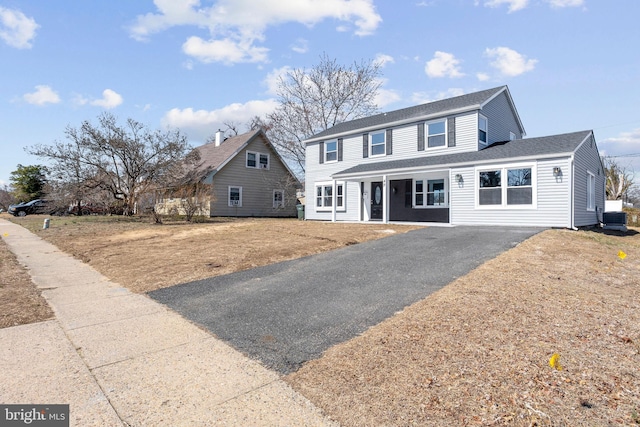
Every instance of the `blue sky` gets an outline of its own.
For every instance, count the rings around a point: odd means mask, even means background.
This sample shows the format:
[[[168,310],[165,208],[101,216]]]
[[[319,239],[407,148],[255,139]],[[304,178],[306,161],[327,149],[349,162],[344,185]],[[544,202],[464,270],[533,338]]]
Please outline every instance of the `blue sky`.
[[[251,117],[269,112],[275,105],[273,85],[279,74],[291,68],[313,67],[323,53],[343,64],[366,60],[381,61],[383,83],[378,102],[381,112],[507,84],[529,137],[593,129],[602,154],[621,156],[640,153],[640,26],[636,25],[640,10],[639,0],[385,0],[140,0],[134,1],[0,0],[0,185],[6,184],[17,164],[30,165],[44,162],[25,153],[24,147],[64,140],[65,126],[78,127],[84,119],[94,121],[101,112],[110,111],[122,121],[131,117],[153,128],[176,127],[187,134],[192,145],[199,145],[226,122],[245,124]],[[620,163],[640,173],[640,157],[617,157]]]

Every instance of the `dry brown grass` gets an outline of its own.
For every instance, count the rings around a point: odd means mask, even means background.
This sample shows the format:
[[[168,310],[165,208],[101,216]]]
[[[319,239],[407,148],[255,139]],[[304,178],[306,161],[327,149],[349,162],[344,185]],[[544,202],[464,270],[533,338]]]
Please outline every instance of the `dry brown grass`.
[[[315,254],[417,228],[413,226],[380,224],[375,225],[334,223],[288,219],[251,218],[247,219],[219,218],[203,223],[167,222],[163,225],[152,225],[148,219],[100,216],[78,217],[52,217],[50,229],[42,230],[44,216],[38,215],[16,218],[6,218],[24,226],[62,250],[88,263],[106,276],[135,292],[143,293],[165,287]]]
[[[5,242],[0,239],[0,328],[8,327],[37,322],[53,318],[53,312],[34,284],[25,268],[19,264],[15,257],[9,250]]]
[[[548,230],[528,240],[349,342],[338,345],[286,378],[289,383],[344,426],[462,426],[485,425],[542,426],[640,425],[640,234],[621,236],[582,231]],[[50,230],[41,230],[43,218],[29,217],[15,220],[129,288],[139,292],[319,252],[387,235],[388,230],[403,232],[413,227],[272,220],[218,220],[205,224],[171,224],[158,227],[138,220],[114,218],[54,218]],[[559,371],[549,366],[549,358],[557,352],[564,369]],[[620,249],[628,255],[624,260],[617,257]]]
[[[595,426],[640,424],[640,234],[625,237],[609,236],[600,233],[549,230],[530,239],[354,339],[329,349],[321,359],[310,362],[286,378],[289,383],[344,426],[399,426],[418,425],[441,426],[503,425],[526,426]],[[550,367],[548,361],[554,352],[560,354],[561,372]],[[623,261],[617,256],[620,249],[628,255]]]

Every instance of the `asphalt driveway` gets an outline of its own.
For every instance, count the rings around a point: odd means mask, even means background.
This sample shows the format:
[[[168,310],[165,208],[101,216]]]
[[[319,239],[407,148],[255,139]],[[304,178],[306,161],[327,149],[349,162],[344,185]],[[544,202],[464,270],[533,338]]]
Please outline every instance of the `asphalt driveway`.
[[[237,349],[260,361],[270,368],[284,374],[297,370],[305,361],[320,357],[323,351],[336,344],[353,338],[407,306],[422,299],[483,263],[541,231],[537,228],[469,227],[440,228],[430,227],[295,260],[180,285],[151,292],[150,296],[204,327]]]

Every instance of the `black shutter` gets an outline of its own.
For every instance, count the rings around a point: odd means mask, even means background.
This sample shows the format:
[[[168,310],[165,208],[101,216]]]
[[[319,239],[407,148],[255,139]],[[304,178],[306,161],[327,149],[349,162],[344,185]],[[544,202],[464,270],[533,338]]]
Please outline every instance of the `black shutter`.
[[[324,142],[320,142],[319,145],[319,163],[322,164],[324,163]]]
[[[456,145],[455,123],[455,117],[451,117],[447,119],[448,139],[448,146],[451,147],[455,147]]]
[[[392,129],[387,129],[386,132],[386,155],[390,155],[393,153],[392,144]]]
[[[341,138],[339,138],[337,144],[337,148],[338,152],[337,157],[338,157],[338,161],[343,161],[343,139]]]
[[[424,151],[425,149],[425,124],[420,122],[417,126],[417,150],[420,151]]]
[[[369,143],[368,138],[368,134],[366,133],[364,134],[363,135],[363,158],[368,158],[368,147]]]

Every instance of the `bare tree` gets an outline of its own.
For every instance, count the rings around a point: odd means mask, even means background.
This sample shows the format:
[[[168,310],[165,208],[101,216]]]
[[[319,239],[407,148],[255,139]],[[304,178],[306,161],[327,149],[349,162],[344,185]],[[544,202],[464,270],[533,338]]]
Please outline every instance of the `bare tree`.
[[[191,222],[194,216],[202,216],[207,212],[207,208],[213,200],[212,185],[197,181],[183,186],[178,189],[177,197],[181,200],[180,205],[183,212],[184,212],[186,221]]]
[[[32,154],[52,160],[57,171],[64,171],[78,183],[108,191],[115,199],[123,202],[125,214],[133,214],[137,200],[144,194],[166,183],[175,181],[176,177],[184,173],[185,163],[194,163],[198,161],[198,152],[190,147],[185,136],[178,131],[151,131],[142,124],[129,118],[124,125],[119,125],[115,117],[107,112],[98,117],[98,126],[86,121],[78,128],[68,127],[65,132],[69,145],[57,144],[52,147],[38,145],[28,150]]]
[[[310,137],[339,123],[373,114],[378,110],[374,101],[380,86],[380,64],[374,61],[355,63],[349,66],[341,65],[323,53],[319,63],[309,70],[304,69],[295,69],[280,77],[277,87],[278,105],[275,111],[266,117],[266,131],[270,140],[284,157],[304,173],[305,148],[302,142]],[[260,121],[253,120],[252,124],[257,126]]]
[[[603,162],[605,170],[606,184],[606,195],[608,200],[619,200],[624,198],[628,193],[633,184],[633,173],[626,168],[621,166],[611,157],[604,157]]]
[[[0,208],[1,208],[5,211],[7,210],[9,205],[13,204],[16,200],[12,194],[12,193],[7,185],[4,185],[0,190]]]

